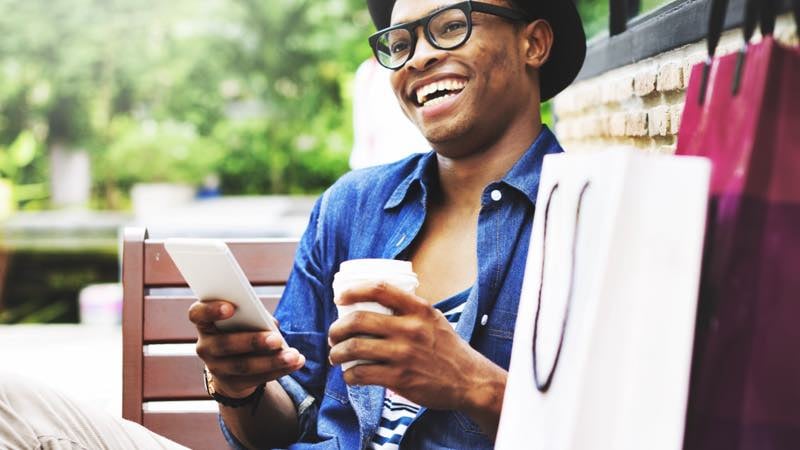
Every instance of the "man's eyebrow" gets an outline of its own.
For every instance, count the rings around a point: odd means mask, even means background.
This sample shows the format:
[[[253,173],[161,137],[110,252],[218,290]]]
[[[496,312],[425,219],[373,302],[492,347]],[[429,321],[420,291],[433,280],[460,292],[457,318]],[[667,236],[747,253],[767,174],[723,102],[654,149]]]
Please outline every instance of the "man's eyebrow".
[[[425,13],[422,17],[427,17],[438,12],[451,7],[455,4],[446,4],[435,8]],[[394,23],[391,23],[390,26],[391,27],[399,25],[403,25],[414,21],[412,20],[407,20],[405,21],[398,22]],[[417,20],[419,19],[414,19]]]

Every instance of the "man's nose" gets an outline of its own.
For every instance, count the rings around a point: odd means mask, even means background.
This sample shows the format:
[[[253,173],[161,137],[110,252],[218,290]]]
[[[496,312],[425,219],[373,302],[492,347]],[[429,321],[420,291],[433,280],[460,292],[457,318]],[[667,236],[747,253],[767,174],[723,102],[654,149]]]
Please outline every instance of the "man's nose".
[[[418,37],[415,50],[412,57],[407,61],[406,66],[410,69],[418,70],[419,71],[424,70],[442,59],[446,56],[447,51],[436,48],[429,42],[422,29],[418,29]]]

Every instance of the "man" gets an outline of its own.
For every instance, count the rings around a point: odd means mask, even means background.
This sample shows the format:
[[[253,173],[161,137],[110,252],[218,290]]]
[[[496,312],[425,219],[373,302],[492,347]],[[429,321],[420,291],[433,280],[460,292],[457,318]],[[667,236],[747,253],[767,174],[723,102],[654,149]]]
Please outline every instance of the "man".
[[[248,447],[271,447],[303,442],[314,448],[410,448],[490,448],[499,421],[540,167],[544,154],[562,151],[553,136],[540,122],[540,101],[556,94],[573,80],[583,61],[586,37],[572,2],[506,2],[495,0],[486,3],[433,0],[370,0],[368,6],[379,32],[370,39],[377,61],[394,71],[390,81],[403,111],[422,132],[436,152],[377,168],[351,172],[334,185],[316,204],[277,314],[284,336],[292,349],[280,351],[280,339],[267,333],[218,334],[212,322],[231,316],[233,308],[225,303],[195,303],[189,312],[200,333],[198,351],[212,377],[211,386],[225,405],[219,406],[227,437]],[[395,316],[358,312],[337,321],[331,283],[341,261],[359,258],[394,258],[411,260],[421,282],[415,296],[387,285],[369,285],[345,293],[338,302],[378,301],[395,311]],[[361,359],[379,362],[341,372],[341,363]],[[448,310],[458,310],[455,327],[445,318]]]
[[[575,78],[585,55],[585,35],[573,3],[529,0],[472,2],[445,0],[368,0],[369,11],[379,31],[369,40],[380,63],[394,70],[390,81],[402,109],[436,150],[386,166],[351,172],[335,184],[316,203],[276,316],[290,349],[282,349],[280,337],[269,333],[220,333],[212,324],[233,314],[233,306],[223,301],[193,304],[188,314],[199,330],[198,353],[206,363],[208,386],[220,404],[222,430],[233,446],[312,448],[491,448],[500,416],[540,168],[544,154],[562,151],[553,134],[540,123],[539,103],[558,93]],[[415,296],[384,284],[360,286],[341,295],[339,304],[376,300],[395,311],[394,317],[359,312],[337,320],[331,284],[341,261],[367,257],[411,260],[421,282]],[[342,372],[341,363],[355,360],[377,361]],[[4,438],[0,406],[0,445]]]

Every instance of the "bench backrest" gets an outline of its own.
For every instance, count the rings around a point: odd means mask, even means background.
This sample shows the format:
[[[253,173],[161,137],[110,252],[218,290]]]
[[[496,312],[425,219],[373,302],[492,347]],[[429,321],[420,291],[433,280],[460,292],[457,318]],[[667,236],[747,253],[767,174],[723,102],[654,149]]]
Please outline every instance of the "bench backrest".
[[[163,247],[163,241],[149,239],[144,228],[127,228],[124,233],[122,266],[123,296],[123,416],[175,441],[194,449],[213,448],[226,448],[217,421],[217,413],[207,404],[197,404],[199,400],[209,400],[202,378],[202,361],[189,349],[179,349],[162,344],[194,344],[197,338],[195,326],[188,320],[188,308],[196,300],[190,293],[175,295],[161,288],[186,288],[187,285]],[[227,240],[228,245],[253,286],[284,286],[291,269],[297,244],[297,240],[252,239],[248,240]],[[260,297],[268,310],[273,311],[279,298],[278,293]]]

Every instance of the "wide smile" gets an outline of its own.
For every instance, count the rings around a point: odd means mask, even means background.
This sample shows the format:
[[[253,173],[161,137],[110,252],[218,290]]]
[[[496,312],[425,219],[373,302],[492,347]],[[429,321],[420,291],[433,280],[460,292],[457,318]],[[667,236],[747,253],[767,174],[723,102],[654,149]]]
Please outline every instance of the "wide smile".
[[[445,78],[430,82],[416,88],[411,99],[417,107],[426,108],[431,108],[444,103],[452,99],[462,92],[468,83],[468,81],[462,78],[454,78]]]

